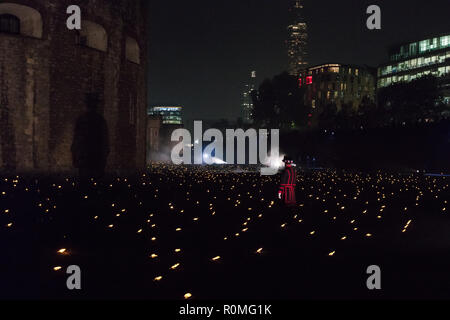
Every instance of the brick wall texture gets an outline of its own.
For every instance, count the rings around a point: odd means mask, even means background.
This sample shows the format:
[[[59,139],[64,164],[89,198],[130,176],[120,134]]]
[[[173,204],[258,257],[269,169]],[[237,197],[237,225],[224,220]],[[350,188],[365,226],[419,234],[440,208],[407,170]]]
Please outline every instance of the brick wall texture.
[[[108,123],[110,150],[107,167],[109,171],[142,168],[145,164],[146,150],[145,146],[146,134],[147,82],[147,45],[145,17],[147,10],[146,1],[130,0],[8,0],[9,4],[15,4],[39,11],[42,21],[42,39],[19,34],[0,33],[0,170],[52,172],[68,171],[72,169],[71,147],[76,119],[86,111],[84,96],[89,92],[97,92],[100,96],[100,112]],[[66,21],[69,16],[66,12],[67,7],[74,4],[80,6],[83,19],[101,25],[106,31],[108,39],[106,52],[78,44],[76,30],[67,30]],[[126,37],[135,38],[140,48],[140,65],[126,59]]]

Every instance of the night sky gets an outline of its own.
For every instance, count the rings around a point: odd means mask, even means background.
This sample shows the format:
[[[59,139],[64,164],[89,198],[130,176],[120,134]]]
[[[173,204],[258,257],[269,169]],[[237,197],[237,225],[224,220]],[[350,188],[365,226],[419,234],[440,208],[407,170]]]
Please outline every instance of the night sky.
[[[180,105],[184,106],[184,121],[189,122],[195,119],[203,120],[224,118],[235,119],[240,116],[241,93],[252,69],[257,71],[258,83],[285,70],[287,63],[285,44],[289,0],[238,0],[218,1],[214,0],[168,1],[151,1],[149,17],[149,60],[149,105]],[[444,0],[387,0],[381,1],[369,0],[305,0],[305,10],[309,31],[309,61],[311,65],[329,62],[360,64],[375,66],[387,60],[387,46],[401,42],[424,39],[429,35],[450,32],[450,1]],[[366,28],[366,8],[372,4],[380,5],[382,12],[382,30],[372,32]]]

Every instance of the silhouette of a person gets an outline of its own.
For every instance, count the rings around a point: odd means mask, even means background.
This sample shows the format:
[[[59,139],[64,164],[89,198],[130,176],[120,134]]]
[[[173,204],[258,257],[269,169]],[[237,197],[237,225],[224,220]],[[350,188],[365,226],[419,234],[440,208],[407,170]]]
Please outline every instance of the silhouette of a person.
[[[283,160],[285,164],[285,168],[281,175],[281,180],[279,189],[278,194],[278,198],[283,201],[284,205],[287,207],[292,207],[296,206],[296,193],[295,191],[297,179],[297,171],[293,165],[294,164],[293,160],[289,157],[285,156]]]
[[[99,103],[99,98],[97,94],[91,93],[86,95],[86,100],[87,112],[78,118],[76,124],[74,134],[73,143],[71,148],[73,161],[73,166],[79,170],[79,175],[82,180],[93,178],[97,179],[103,177],[110,149],[109,148],[108,128],[105,119],[97,111]]]

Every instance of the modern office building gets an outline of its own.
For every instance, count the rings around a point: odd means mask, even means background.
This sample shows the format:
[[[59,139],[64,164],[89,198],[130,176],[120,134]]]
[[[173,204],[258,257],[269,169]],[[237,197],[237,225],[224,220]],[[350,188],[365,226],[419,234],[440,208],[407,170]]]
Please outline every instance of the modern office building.
[[[183,121],[182,118],[182,107],[180,106],[152,106],[154,107],[150,107],[148,114],[150,116],[161,116],[162,118],[162,124],[165,125],[182,125]]]
[[[288,70],[291,75],[297,76],[300,72],[302,70],[306,69],[307,65],[307,39],[308,41],[307,24],[303,12],[303,0],[291,0],[292,4],[289,9],[290,13],[290,23],[288,27],[288,31],[287,50],[289,63]]]
[[[381,88],[397,82],[405,81],[407,82],[421,77],[425,75],[433,75],[438,77],[442,77],[442,85],[445,99],[448,104],[450,97],[449,91],[450,81],[450,34],[441,35],[418,41],[396,45],[389,50],[389,62],[378,67],[378,87]]]
[[[311,67],[300,73],[298,81],[300,87],[305,87],[305,103],[313,109],[320,108],[332,103],[336,104],[338,111],[344,103],[356,110],[364,97],[374,100],[375,94],[375,78],[376,70],[366,67],[333,63],[329,63]]]
[[[243,118],[244,122],[248,123],[252,123],[253,122],[252,117],[253,108],[252,91],[256,90],[256,71],[252,71],[251,74],[249,81],[244,87],[244,90],[242,94],[242,101],[241,105],[243,114]]]

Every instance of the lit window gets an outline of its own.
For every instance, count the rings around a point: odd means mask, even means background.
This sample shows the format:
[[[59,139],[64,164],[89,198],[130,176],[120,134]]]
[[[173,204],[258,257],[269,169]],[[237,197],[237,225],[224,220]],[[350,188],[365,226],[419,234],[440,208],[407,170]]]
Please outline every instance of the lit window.
[[[308,85],[312,84],[312,76],[307,76],[306,79],[306,85]]]
[[[427,51],[428,49],[428,40],[422,40],[424,41],[420,41],[419,45],[420,49],[419,49],[421,53]]]
[[[411,45],[410,43],[409,50],[409,54],[411,55],[415,55],[417,50],[417,45],[416,43],[412,43]]]
[[[331,67],[330,66],[329,71],[335,73],[339,73],[339,67]]]
[[[438,38],[432,38],[434,39],[430,40],[430,49],[436,49],[438,46]]]
[[[444,47],[442,48],[449,46],[450,44],[450,36],[444,36],[440,38],[441,47]]]

